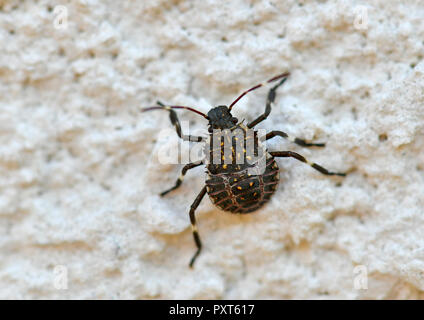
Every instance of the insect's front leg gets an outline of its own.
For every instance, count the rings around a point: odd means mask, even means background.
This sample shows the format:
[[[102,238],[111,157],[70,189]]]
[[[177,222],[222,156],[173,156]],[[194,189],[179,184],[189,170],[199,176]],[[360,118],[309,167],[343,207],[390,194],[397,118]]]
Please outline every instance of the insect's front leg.
[[[204,138],[200,136],[184,135],[182,132],[180,123],[176,113],[174,110],[160,102],[161,101],[157,101],[158,106],[159,105],[170,112],[170,120],[172,124],[174,126],[179,137],[185,141],[199,142],[203,141]]]
[[[264,120],[268,117],[271,111],[271,108],[274,103],[276,95],[276,91],[278,87],[282,85],[287,79],[289,75],[289,73],[287,73],[282,79],[279,83],[272,87],[268,93],[266,104],[265,112],[256,119],[251,122],[247,125],[248,128],[252,128]]]

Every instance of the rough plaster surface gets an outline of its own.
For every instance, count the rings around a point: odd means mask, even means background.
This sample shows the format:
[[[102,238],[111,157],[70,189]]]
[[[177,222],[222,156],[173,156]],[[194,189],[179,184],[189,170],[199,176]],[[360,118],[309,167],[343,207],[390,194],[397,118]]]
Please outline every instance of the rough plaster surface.
[[[0,1],[0,298],[118,299],[167,298],[256,298],[347,299],[424,298],[424,62],[424,4],[420,1],[241,1],[94,1]],[[189,225],[188,208],[203,185],[204,169],[199,167],[188,173],[182,188],[162,200],[157,194],[173,184],[183,165],[160,164],[157,151],[179,146],[166,112],[139,113],[139,109],[160,99],[168,103],[191,105],[206,113],[212,105],[228,104],[244,89],[288,69],[293,75],[278,92],[276,105],[267,121],[257,127],[269,130],[280,129],[304,138],[328,142],[325,149],[304,149],[277,138],[268,145],[273,150],[294,150],[333,170],[351,170],[346,179],[327,177],[294,160],[279,160],[282,183],[269,205],[252,215],[240,216],[219,212],[206,197],[198,209],[198,226],[205,248],[192,271],[187,265],[195,249]],[[259,89],[239,102],[233,112],[240,118],[252,119],[264,110],[266,91]],[[194,131],[204,129],[205,120],[189,112],[178,112]],[[54,6],[63,4],[68,11],[67,28],[54,28],[61,9]],[[355,278],[367,270],[368,290],[355,290]],[[363,11],[365,6],[368,16],[355,25],[357,14]],[[165,138],[159,128],[170,130],[174,134]],[[67,289],[58,281],[67,275]]]

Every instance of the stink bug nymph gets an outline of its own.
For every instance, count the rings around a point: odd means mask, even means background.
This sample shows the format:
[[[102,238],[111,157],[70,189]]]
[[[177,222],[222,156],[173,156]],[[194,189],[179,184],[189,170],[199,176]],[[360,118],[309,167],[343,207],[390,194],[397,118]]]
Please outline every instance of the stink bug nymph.
[[[246,214],[257,210],[267,202],[274,193],[279,182],[279,169],[274,157],[290,157],[305,163],[321,173],[327,175],[345,176],[345,173],[332,172],[317,164],[309,161],[304,156],[291,151],[268,151],[261,145],[256,136],[255,126],[267,118],[271,111],[276,95],[276,90],[287,80],[289,72],[274,77],[245,91],[232,102],[228,107],[224,105],[213,108],[206,114],[192,108],[184,106],[166,105],[158,101],[156,106],[141,109],[147,111],[160,109],[169,111],[171,123],[175,126],[178,136],[185,141],[201,142],[206,141],[207,157],[201,161],[187,164],[183,167],[181,175],[173,187],[161,193],[163,197],[171,191],[176,189],[180,186],[187,171],[202,164],[206,165],[207,180],[205,184],[191,206],[189,213],[194,239],[197,249],[189,264],[192,267],[201,250],[202,246],[196,225],[195,214],[196,209],[207,192],[213,204],[220,209],[231,213]],[[269,90],[265,107],[265,112],[254,120],[245,125],[232,115],[232,108],[241,98],[249,92],[268,84],[273,85]],[[181,130],[180,122],[174,109],[185,109],[197,113],[209,121],[208,126],[209,136],[206,138],[198,136],[184,135]],[[311,143],[297,137],[293,137],[282,131],[271,131],[262,138],[268,140],[276,136],[285,138],[292,142],[304,147],[324,147],[325,143]],[[238,152],[237,145],[237,138],[232,137],[226,145],[219,135],[218,150],[214,149],[214,139],[218,139],[215,130],[226,130],[230,132],[243,132],[243,139],[242,152]],[[250,161],[251,157],[244,147],[252,135],[247,134],[249,130],[253,132],[254,153],[264,155],[255,161]],[[211,161],[214,156],[213,152],[217,152],[221,161]],[[231,160],[225,159],[225,154],[230,155]],[[263,163],[262,170],[259,170],[259,163]]]

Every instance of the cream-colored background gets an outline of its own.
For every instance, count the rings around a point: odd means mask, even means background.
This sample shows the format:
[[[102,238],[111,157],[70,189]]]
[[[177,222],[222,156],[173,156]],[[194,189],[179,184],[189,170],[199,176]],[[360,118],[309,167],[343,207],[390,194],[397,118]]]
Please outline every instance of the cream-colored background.
[[[0,298],[118,299],[163,298],[298,298],[303,299],[424,298],[424,62],[424,4],[420,1],[284,1],[280,0],[222,1],[94,1],[0,1]],[[204,169],[199,167],[188,173],[182,188],[162,200],[157,194],[174,184],[183,165],[160,164],[157,153],[162,147],[177,148],[176,133],[167,138],[159,129],[173,130],[166,112],[139,113],[139,107],[152,105],[157,101],[194,106],[206,113],[212,105],[229,104],[242,90],[288,69],[293,74],[279,92],[270,118],[257,127],[269,130],[279,129],[304,138],[328,142],[325,149],[305,149],[276,137],[268,146],[273,150],[295,150],[331,170],[352,170],[346,179],[324,176],[293,159],[279,159],[282,182],[271,202],[257,213],[241,217],[220,212],[205,198],[198,210],[198,226],[205,248],[192,271],[187,267],[194,250],[187,210],[204,183]],[[234,115],[250,120],[264,111],[266,90],[256,90],[237,104]],[[181,120],[188,120],[192,130],[204,129],[207,121],[189,112],[178,112]],[[354,289],[366,269],[368,290]],[[60,20],[66,9],[68,17]]]

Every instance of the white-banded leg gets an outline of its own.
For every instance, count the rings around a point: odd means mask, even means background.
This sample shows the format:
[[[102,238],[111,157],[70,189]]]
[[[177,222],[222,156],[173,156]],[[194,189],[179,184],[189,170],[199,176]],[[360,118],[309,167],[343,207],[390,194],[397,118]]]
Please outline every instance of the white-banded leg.
[[[159,101],[157,101],[157,104],[162,107],[166,110],[170,112],[170,120],[172,124],[174,126],[179,137],[185,141],[200,142],[203,140],[203,137],[197,136],[188,135],[188,136],[183,134],[182,132],[180,123],[176,113],[171,107],[172,106],[167,106],[162,103]]]
[[[205,195],[207,191],[205,185],[200,192],[191,206],[189,214],[194,239],[197,249],[191,260],[189,264],[190,268],[192,268],[196,259],[200,253],[201,251],[202,245],[197,229],[195,215],[195,211],[199,205]]]
[[[155,110],[166,110],[170,112],[170,120],[172,124],[174,126],[179,137],[185,141],[200,142],[204,140],[204,138],[199,136],[184,135],[181,130],[181,126],[176,113],[173,109],[185,109],[196,113],[202,116],[206,119],[209,119],[206,115],[199,111],[190,107],[182,106],[168,106],[158,101],[157,102],[158,106],[149,107],[141,109],[141,112],[145,112]]]
[[[304,147],[314,147],[312,146],[319,147],[325,147],[325,143],[314,143],[308,142],[302,139],[288,135],[288,134],[282,131],[271,131],[265,136],[265,140],[268,140],[276,136],[279,136],[284,138],[291,142],[292,142]]]
[[[322,173],[322,174],[329,175],[346,176],[346,173],[341,173],[333,172],[329,171],[323,167],[315,163],[311,162],[301,155],[297,153],[290,151],[275,151],[273,152],[268,152],[274,157],[291,157],[303,162],[309,165],[316,170]]]
[[[283,84],[287,79],[289,75],[289,73],[283,74],[285,75],[279,76],[282,78],[279,83],[278,83],[273,87],[269,90],[267,98],[265,112],[256,119],[251,122],[247,125],[248,128],[252,128],[264,120],[268,117],[271,111],[271,109],[275,100],[277,88]]]
[[[183,167],[180,177],[177,180],[174,186],[167,190],[161,193],[160,196],[164,196],[171,191],[177,189],[182,183],[184,179],[185,175],[187,171],[198,166],[202,165],[203,162],[201,161],[197,162],[188,164]]]

